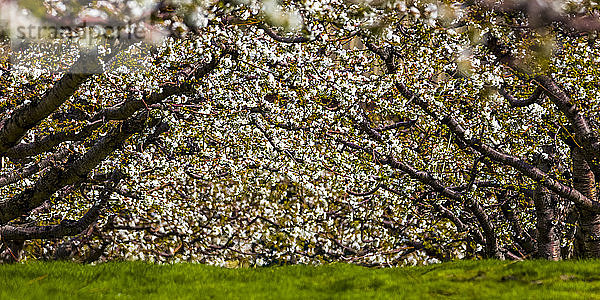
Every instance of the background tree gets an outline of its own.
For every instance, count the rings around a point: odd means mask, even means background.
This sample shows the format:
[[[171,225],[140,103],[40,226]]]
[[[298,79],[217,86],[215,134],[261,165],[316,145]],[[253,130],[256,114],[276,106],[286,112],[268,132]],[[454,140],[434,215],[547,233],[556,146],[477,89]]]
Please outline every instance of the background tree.
[[[477,257],[520,259],[535,257],[550,259],[598,256],[598,207],[595,178],[598,163],[596,41],[598,22],[593,4],[562,2],[325,2],[267,2],[148,3],[109,1],[78,7],[61,2],[21,3],[38,22],[74,26],[81,22],[102,26],[133,22],[146,30],[146,43],[108,40],[91,52],[79,50],[67,53],[58,72],[42,72],[28,45],[3,49],[0,142],[2,161],[0,219],[5,260],[16,260],[23,245],[29,258],[74,258],[91,261],[123,257],[154,260],[192,260],[228,265],[296,263],[343,261],[382,266],[412,262]],[[3,7],[14,8],[14,2],[3,2]]]

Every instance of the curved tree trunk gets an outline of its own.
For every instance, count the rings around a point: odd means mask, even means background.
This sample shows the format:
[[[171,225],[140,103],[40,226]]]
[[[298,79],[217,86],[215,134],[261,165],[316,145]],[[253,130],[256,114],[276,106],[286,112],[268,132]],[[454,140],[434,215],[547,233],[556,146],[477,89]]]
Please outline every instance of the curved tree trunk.
[[[579,225],[580,233],[577,235],[575,243],[581,245],[581,249],[577,249],[582,253],[578,253],[578,256],[586,258],[600,258],[600,214],[592,212],[583,208],[579,207]],[[580,149],[573,147],[571,154],[572,158],[573,180],[573,187],[590,199],[596,199],[596,190],[595,177],[584,157]]]
[[[556,226],[558,218],[557,213],[557,195],[553,193],[538,180],[533,195],[533,201],[535,206],[536,222],[536,256],[548,260],[559,260],[561,256],[560,239],[558,235]],[[536,163],[537,167],[547,174],[554,164],[554,149],[545,145],[544,152],[549,158],[543,158],[543,156],[539,156]]]
[[[552,194],[548,190],[548,189],[539,184],[534,193],[534,197],[533,198],[536,210],[537,247],[537,257],[552,260],[560,260],[560,242],[556,233],[555,212],[556,201]]]

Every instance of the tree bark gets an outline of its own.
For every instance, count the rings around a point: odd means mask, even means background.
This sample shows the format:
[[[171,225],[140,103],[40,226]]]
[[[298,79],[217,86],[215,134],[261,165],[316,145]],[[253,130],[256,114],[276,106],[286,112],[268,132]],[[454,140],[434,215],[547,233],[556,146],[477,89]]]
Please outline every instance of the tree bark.
[[[560,242],[556,233],[555,214],[555,207],[556,203],[553,203],[553,196],[548,189],[539,184],[534,193],[534,203],[536,210],[537,247],[537,257],[555,261],[560,259]]]
[[[85,71],[96,70],[100,67],[96,56],[87,53],[82,53],[79,59],[71,68],[68,74],[66,74],[50,89],[39,98],[13,112],[10,117],[0,121],[0,156],[3,156],[5,152],[18,143],[28,130],[34,127],[57,109],[74,94],[77,90],[92,74]]]
[[[579,256],[585,258],[600,258],[600,213],[588,210],[582,207],[578,206],[579,212],[579,226],[580,234],[577,234],[575,243],[581,245]],[[581,149],[575,146],[571,151],[573,175],[573,187],[590,199],[596,199],[596,190],[595,177],[591,169],[586,161]]]

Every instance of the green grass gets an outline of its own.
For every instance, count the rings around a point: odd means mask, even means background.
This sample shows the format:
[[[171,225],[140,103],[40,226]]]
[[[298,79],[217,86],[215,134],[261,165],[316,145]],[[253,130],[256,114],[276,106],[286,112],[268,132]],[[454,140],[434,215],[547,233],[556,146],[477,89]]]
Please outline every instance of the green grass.
[[[131,263],[108,263],[95,266],[61,262],[47,263],[31,263],[0,266],[0,299],[7,299],[229,299],[363,299],[367,298],[399,299],[464,298],[521,299],[561,299],[565,298],[584,299],[600,299],[600,261],[572,261],[556,262],[536,261],[514,262],[492,261],[461,261],[429,266],[386,269],[370,269],[351,265],[335,264],[317,267],[305,266],[292,266],[250,269],[228,269],[192,264],[156,265],[135,262]]]

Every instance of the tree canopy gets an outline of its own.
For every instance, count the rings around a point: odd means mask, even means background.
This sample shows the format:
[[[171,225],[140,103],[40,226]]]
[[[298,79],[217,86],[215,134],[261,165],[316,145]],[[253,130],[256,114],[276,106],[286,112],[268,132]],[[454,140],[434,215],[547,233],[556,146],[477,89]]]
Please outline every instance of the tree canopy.
[[[600,256],[600,210],[595,179],[600,171],[598,76],[598,8],[595,2],[567,1],[272,1],[99,1],[87,3],[29,0],[0,2],[4,27],[0,66],[0,231],[4,262],[25,259],[73,259],[90,262],[124,258],[157,261],[196,261],[232,266],[343,261],[372,266],[387,266],[464,258],[551,259]]]

